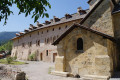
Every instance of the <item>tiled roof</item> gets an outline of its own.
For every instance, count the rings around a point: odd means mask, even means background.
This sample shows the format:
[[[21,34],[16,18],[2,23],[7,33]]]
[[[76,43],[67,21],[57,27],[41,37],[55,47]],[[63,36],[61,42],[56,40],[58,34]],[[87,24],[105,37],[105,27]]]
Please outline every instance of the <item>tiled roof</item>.
[[[38,28],[30,30],[28,30],[30,31],[26,33],[16,37],[11,40],[17,39],[16,38],[24,35],[32,32],[37,30],[49,27],[56,25],[65,23],[76,20],[81,19],[83,19],[89,11],[90,10],[86,10],[87,13],[85,14],[80,15],[79,13],[75,13],[70,15],[73,17],[66,19],[66,17],[60,18],[60,21],[54,22],[56,21],[49,21],[52,23],[48,24],[42,23],[45,25],[40,26],[42,27],[36,26]],[[37,24],[40,25],[42,24]]]
[[[66,36],[74,29],[77,27],[81,28],[82,29],[86,30],[99,35],[104,37],[105,38],[106,38],[112,41],[116,41],[115,40],[112,36],[110,36],[101,32],[99,32],[95,30],[91,29],[87,27],[82,26],[79,24],[74,23],[76,24],[73,25],[64,33],[54,42],[53,41],[52,45],[60,44],[58,43]]]

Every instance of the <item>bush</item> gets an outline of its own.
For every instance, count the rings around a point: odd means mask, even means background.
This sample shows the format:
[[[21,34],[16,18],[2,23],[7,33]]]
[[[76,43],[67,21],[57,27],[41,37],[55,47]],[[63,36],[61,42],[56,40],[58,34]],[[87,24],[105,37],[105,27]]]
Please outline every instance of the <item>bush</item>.
[[[6,60],[9,65],[11,62],[13,62],[13,58],[11,57],[7,57]]]
[[[32,53],[34,54],[29,55],[29,60],[31,61],[35,61],[36,59],[35,53]]]
[[[17,59],[16,55],[14,58],[13,56],[13,60],[16,60]]]

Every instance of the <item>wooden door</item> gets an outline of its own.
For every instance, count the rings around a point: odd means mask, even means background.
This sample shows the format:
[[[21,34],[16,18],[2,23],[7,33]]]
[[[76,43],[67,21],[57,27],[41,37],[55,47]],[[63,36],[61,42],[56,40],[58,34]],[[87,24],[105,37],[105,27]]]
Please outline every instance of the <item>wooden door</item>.
[[[41,62],[43,59],[43,54],[41,52],[40,57]]]

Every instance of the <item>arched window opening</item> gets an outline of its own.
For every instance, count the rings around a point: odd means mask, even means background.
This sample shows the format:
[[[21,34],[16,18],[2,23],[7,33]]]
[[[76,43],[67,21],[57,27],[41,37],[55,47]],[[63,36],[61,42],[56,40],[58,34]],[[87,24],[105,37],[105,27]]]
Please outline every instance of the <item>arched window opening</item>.
[[[47,40],[47,43],[49,43],[49,37]]]
[[[46,50],[46,56],[48,56],[48,50]]]
[[[77,43],[77,50],[83,50],[83,42],[82,38],[78,38]]]

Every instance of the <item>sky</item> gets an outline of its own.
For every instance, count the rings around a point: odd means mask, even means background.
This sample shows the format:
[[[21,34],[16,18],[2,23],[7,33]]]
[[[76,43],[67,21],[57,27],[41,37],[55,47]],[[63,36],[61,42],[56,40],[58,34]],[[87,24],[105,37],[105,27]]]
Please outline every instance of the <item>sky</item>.
[[[39,18],[39,20],[37,20],[41,23],[44,23],[46,19],[47,20],[53,19],[53,16],[55,16],[59,18],[65,17],[63,16],[67,13],[72,14],[77,12],[77,8],[80,7],[82,7],[82,9],[88,9],[89,7],[88,3],[86,2],[89,0],[50,0],[51,8],[52,9],[47,9],[47,13],[49,14],[49,18],[43,17],[45,18]],[[16,6],[17,5],[13,5],[11,8],[12,12],[13,10],[14,15],[11,15],[9,16],[7,21],[7,25],[2,25],[4,24],[4,20],[3,19],[1,23],[0,21],[0,32],[4,32],[4,31],[8,32],[17,31],[25,31],[23,30],[28,29],[30,24],[32,24],[36,26],[36,23],[34,23],[34,18],[31,18],[31,15],[30,15],[26,17],[25,18],[25,14],[22,14],[18,15],[19,10],[18,9]]]

